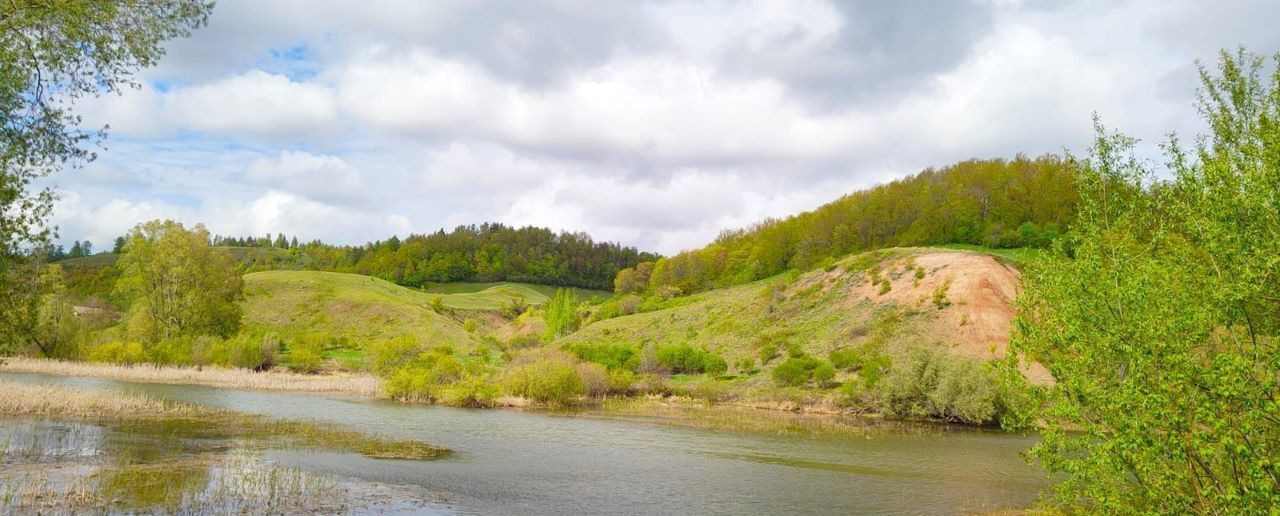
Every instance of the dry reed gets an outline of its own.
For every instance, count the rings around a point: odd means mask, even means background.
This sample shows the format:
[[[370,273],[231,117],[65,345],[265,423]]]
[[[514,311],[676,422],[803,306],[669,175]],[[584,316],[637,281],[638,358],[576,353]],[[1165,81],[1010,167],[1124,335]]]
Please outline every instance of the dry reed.
[[[378,378],[368,375],[333,374],[321,375],[307,375],[276,371],[256,372],[244,369],[232,369],[213,367],[204,368],[148,365],[126,366],[121,365],[13,357],[0,361],[0,371],[32,373],[65,376],[88,377],[145,383],[190,384],[250,390],[309,393],[346,394],[369,397],[377,396],[379,392]]]

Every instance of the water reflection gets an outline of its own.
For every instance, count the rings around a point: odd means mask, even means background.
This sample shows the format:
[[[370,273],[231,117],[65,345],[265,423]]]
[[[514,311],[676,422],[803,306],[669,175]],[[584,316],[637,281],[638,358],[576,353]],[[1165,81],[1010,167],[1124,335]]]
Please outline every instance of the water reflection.
[[[171,425],[148,426],[142,422],[113,426],[0,417],[0,513],[100,513],[117,514],[154,513],[213,514],[245,513],[298,514],[351,512],[356,513],[440,513],[419,493],[275,465],[246,442],[221,440],[206,433],[198,436]]]
[[[983,431],[957,431],[941,428],[888,428],[808,432],[814,426],[790,417],[753,423],[746,431],[715,431],[666,425],[667,414],[627,414],[623,420],[596,415],[589,418],[506,411],[428,407],[303,395],[234,391],[195,386],[128,384],[108,381],[0,374],[12,381],[62,381],[84,388],[138,391],[157,397],[285,418],[324,421],[367,432],[425,441],[453,449],[455,454],[435,462],[377,461],[349,454],[272,451],[264,455],[266,461],[299,470],[394,485],[413,486],[448,497],[446,503],[430,505],[433,511],[490,514],[533,513],[627,514],[783,514],[954,513],[968,510],[987,511],[1030,506],[1044,483],[1044,472],[1025,463],[1019,453],[1032,445],[1035,437]],[[720,426],[728,419],[756,418],[758,414],[704,413]]]

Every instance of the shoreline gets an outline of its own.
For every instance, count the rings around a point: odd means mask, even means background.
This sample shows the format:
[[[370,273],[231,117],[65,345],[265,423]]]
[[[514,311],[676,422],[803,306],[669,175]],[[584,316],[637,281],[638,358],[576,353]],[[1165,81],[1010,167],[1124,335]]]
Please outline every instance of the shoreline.
[[[987,431],[998,427],[955,424],[930,420],[894,420],[877,413],[844,410],[825,404],[807,405],[769,400],[749,399],[712,403],[695,398],[672,396],[666,397],[644,396],[606,398],[596,403],[560,408],[538,404],[524,398],[501,396],[491,406],[463,408],[526,411],[562,416],[632,420],[710,430],[760,431],[783,434],[799,433],[820,434],[860,434],[874,428],[893,427],[928,428],[938,431]],[[350,396],[405,405],[446,406],[439,403],[416,403],[389,399],[382,395],[378,378],[371,375],[334,374],[308,375],[279,371],[258,372],[211,367],[203,368],[142,364],[130,366],[19,357],[0,358],[0,372],[26,373],[68,377],[105,379],[125,382],[207,386],[217,388],[267,392],[337,396]]]
[[[16,357],[0,358],[0,372],[30,373],[72,377],[95,378],[130,382],[184,385],[199,385],[223,388],[259,391],[333,395],[338,394],[372,398],[377,398],[380,391],[380,382],[376,377],[369,375],[339,374],[309,375],[278,371],[256,372],[240,369],[209,367],[204,368],[142,364],[130,366],[110,364]]]

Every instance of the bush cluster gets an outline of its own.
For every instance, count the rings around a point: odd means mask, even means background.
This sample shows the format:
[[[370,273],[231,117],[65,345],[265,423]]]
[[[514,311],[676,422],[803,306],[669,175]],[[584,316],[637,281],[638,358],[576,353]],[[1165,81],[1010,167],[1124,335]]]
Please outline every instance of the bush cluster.
[[[727,363],[722,356],[702,349],[695,348],[687,344],[674,344],[658,347],[657,352],[657,360],[660,365],[675,374],[700,374],[705,373],[713,375],[723,374],[728,368]]]
[[[897,360],[884,376],[876,383],[873,391],[881,409],[887,414],[902,417],[933,417],[959,423],[982,424],[990,422],[997,416],[999,379],[990,366],[975,359],[950,355],[945,350],[927,347],[919,347],[908,352]]]

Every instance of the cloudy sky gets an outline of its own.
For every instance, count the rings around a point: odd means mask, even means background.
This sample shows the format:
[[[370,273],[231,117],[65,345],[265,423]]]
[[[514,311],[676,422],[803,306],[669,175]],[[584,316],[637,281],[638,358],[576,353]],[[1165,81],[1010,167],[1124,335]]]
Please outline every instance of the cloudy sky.
[[[205,224],[218,234],[283,233],[349,244],[488,221],[586,231],[596,237],[665,253],[702,245],[723,229],[809,209],[851,191],[961,159],[1086,150],[1094,111],[1110,126],[1143,139],[1149,153],[1169,130],[1188,136],[1201,130],[1193,108],[1197,60],[1213,64],[1217,50],[1242,45],[1264,53],[1280,51],[1280,4],[1270,1],[982,2],[774,1],[643,2],[283,1],[220,0],[207,28],[172,44],[159,66],[141,73],[141,89],[82,103],[88,124],[112,127],[98,162],[51,179],[62,196],[55,217],[63,240],[90,239],[99,248],[139,221],[164,217]]]

